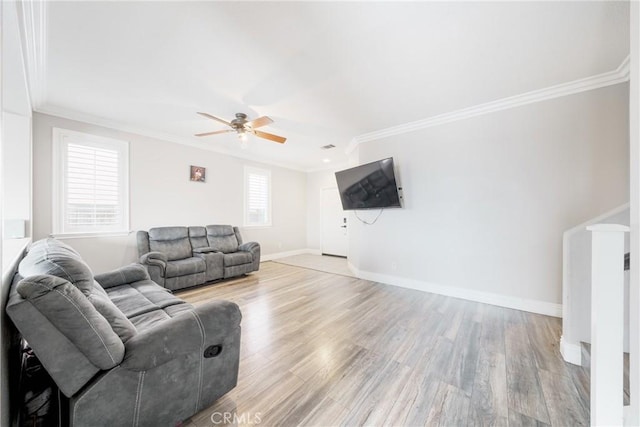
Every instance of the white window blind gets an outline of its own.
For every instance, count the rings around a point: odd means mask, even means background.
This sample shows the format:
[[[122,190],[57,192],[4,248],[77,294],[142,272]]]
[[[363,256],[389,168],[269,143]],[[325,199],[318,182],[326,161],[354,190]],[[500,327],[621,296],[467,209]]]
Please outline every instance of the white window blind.
[[[128,230],[128,142],[115,140],[54,128],[54,234],[124,232]]]
[[[245,167],[245,226],[271,226],[271,178],[270,171],[266,170],[249,167]]]

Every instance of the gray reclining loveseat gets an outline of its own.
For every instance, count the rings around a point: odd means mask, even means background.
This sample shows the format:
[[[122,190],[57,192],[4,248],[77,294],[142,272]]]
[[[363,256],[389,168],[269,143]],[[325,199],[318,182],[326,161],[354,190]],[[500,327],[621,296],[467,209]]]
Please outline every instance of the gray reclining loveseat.
[[[139,262],[148,269],[151,279],[169,289],[176,290],[220,279],[238,276],[258,270],[260,263],[260,245],[256,242],[243,243],[238,227],[227,225],[209,225],[205,227],[200,226],[182,227],[162,227],[152,228],[148,231],[137,231],[138,253],[140,257]]]
[[[237,305],[227,301],[211,301],[193,307],[150,280],[146,269],[137,263],[111,272],[94,276],[88,266],[72,248],[57,240],[49,238],[32,243],[20,264],[11,289],[6,311],[21,334],[25,338],[60,389],[69,399],[69,425],[74,426],[172,426],[206,408],[236,385],[238,371],[241,315]]]

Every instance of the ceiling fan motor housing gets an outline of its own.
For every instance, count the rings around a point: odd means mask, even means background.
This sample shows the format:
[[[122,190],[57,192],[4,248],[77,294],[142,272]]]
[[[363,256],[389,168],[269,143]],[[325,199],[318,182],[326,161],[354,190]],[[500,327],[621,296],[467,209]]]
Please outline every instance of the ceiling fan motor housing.
[[[245,125],[247,122],[247,115],[243,113],[237,113],[235,114],[236,118],[230,122],[233,128],[237,131],[242,131],[245,129]]]

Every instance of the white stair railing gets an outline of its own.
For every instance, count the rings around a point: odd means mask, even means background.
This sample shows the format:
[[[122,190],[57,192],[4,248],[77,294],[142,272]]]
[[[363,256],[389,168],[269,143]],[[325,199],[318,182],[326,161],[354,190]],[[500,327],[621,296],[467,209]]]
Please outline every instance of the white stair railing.
[[[623,339],[624,321],[623,317],[624,307],[624,255],[625,233],[629,231],[629,227],[615,224],[599,224],[586,227],[592,234],[592,271],[591,338],[591,426],[623,426]]]

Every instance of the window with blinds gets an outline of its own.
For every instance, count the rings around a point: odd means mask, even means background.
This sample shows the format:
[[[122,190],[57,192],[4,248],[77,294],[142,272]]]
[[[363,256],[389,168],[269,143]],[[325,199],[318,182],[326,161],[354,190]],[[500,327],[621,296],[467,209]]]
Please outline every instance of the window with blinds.
[[[128,142],[54,128],[54,234],[92,233],[128,232]]]
[[[271,171],[249,167],[245,167],[245,226],[271,226]]]

